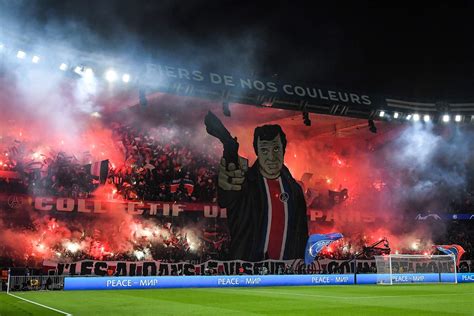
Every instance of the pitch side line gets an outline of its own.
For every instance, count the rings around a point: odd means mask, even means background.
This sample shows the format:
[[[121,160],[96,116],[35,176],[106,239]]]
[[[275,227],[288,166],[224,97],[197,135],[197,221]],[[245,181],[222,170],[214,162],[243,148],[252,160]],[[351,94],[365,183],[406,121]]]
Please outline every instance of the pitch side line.
[[[264,291],[259,289],[255,291],[247,289],[225,289],[225,291],[220,290],[220,293],[225,293],[226,291],[254,293],[256,294],[261,293],[282,295],[295,296],[300,296],[320,298],[339,299],[372,299],[395,298],[399,298],[408,297],[405,295],[398,295],[376,296],[345,296],[347,297],[324,295],[312,294],[298,293],[274,291]],[[473,293],[448,293],[430,294],[410,295],[410,297],[426,297],[441,296],[464,295],[474,295],[474,291]]]
[[[63,314],[67,316],[72,316],[72,314],[56,309],[39,303],[23,298],[10,293],[7,293],[7,295],[9,295],[21,300],[23,300],[30,303],[40,306],[44,308],[52,310],[61,314]]]

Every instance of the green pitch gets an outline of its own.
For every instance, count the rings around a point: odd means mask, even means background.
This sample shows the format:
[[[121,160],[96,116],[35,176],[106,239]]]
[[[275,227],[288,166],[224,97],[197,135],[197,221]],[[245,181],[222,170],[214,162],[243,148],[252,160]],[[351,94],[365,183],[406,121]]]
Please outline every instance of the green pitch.
[[[282,287],[191,289],[138,290],[22,292],[13,294],[73,315],[207,315],[211,316],[226,315],[278,314],[283,315],[401,315],[474,315],[474,284],[446,285],[346,286]],[[11,315],[61,315],[61,313],[50,310],[2,293],[0,297],[0,316]]]

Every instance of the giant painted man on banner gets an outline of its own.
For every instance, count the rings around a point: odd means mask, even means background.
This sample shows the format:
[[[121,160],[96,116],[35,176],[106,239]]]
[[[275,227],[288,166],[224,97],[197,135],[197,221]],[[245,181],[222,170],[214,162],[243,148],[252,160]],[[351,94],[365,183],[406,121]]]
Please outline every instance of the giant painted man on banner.
[[[284,156],[287,142],[285,134],[279,125],[266,125],[255,128],[253,146],[258,158],[250,169],[247,160],[241,157],[232,162],[226,160],[226,143],[224,142],[224,156],[219,167],[218,192],[218,204],[227,209],[229,230],[231,236],[230,255],[231,259],[239,259],[251,261],[274,259],[278,260],[304,258],[305,247],[308,236],[306,205],[302,189],[284,164]],[[206,123],[209,133],[215,136],[209,129],[210,124]]]

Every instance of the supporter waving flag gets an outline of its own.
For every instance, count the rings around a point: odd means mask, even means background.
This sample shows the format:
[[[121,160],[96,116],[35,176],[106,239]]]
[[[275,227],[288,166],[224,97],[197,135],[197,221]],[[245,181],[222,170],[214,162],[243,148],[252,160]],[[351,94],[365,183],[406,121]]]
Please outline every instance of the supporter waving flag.
[[[86,172],[99,179],[99,180],[101,184],[105,184],[106,181],[108,176],[109,166],[109,160],[104,160],[102,161],[98,161],[84,166],[86,171]]]
[[[328,234],[313,234],[309,237],[306,245],[305,256],[305,264],[308,265],[312,263],[315,259],[319,253],[324,247],[337,240],[343,238],[343,235],[340,233],[330,233]]]
[[[452,245],[435,245],[436,248],[440,251],[446,254],[450,255],[454,255],[456,259],[456,265],[459,266],[460,260],[465,251],[462,246],[454,244],[450,244]]]

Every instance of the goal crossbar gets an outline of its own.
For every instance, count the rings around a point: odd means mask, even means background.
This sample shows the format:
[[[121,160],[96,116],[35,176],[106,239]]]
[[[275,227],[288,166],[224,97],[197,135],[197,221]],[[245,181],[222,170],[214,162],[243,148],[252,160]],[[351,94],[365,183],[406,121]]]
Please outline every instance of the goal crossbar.
[[[455,255],[420,255],[394,254],[396,255],[376,256],[377,276],[377,284],[383,284],[416,283],[457,283],[457,274],[456,259]]]

